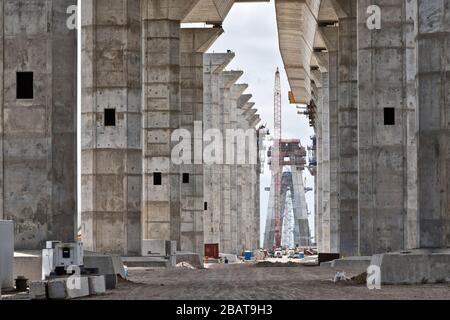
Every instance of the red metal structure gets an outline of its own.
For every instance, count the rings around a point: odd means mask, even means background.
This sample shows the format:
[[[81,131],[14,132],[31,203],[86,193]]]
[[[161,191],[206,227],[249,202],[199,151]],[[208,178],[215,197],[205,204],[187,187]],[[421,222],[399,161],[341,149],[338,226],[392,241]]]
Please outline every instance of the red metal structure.
[[[274,213],[275,219],[274,234],[275,246],[280,248],[282,239],[282,204],[281,206],[282,198],[281,190],[282,174],[282,168],[280,156],[281,156],[280,147],[280,142],[282,138],[282,106],[280,73],[278,67],[275,76],[274,105],[274,142],[273,147],[274,153],[272,159],[272,166],[271,170],[275,180],[274,201]]]

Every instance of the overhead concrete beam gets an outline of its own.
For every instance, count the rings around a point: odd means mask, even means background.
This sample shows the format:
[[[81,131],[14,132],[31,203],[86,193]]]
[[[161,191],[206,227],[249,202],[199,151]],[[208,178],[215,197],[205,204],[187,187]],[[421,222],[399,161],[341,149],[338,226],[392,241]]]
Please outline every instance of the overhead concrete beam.
[[[235,1],[233,0],[199,0],[192,8],[183,19],[183,23],[193,23],[202,22],[214,24],[221,24],[231,9]]]
[[[249,102],[245,104],[242,108],[243,110],[247,110],[252,109],[255,105],[255,103],[251,102]]]
[[[259,115],[255,115],[249,122],[250,127],[255,128],[261,121],[261,119]]]
[[[320,7],[320,1],[309,1],[301,0],[297,1],[287,0],[279,0],[275,2],[278,25],[279,41],[280,50],[293,94],[297,103],[309,103],[311,98],[310,65],[314,44],[315,36],[317,25],[316,20],[318,16]]]
[[[222,72],[230,62],[234,59],[235,55],[234,53],[214,53],[210,54],[205,54],[204,57],[204,66],[205,70],[204,71],[205,73],[209,73],[218,74]]]
[[[143,20],[165,20],[163,19],[172,20],[176,20],[180,21],[184,19],[202,0],[160,0],[155,4],[155,0],[143,0],[141,3],[141,11]],[[195,21],[198,22],[204,22],[202,21]]]
[[[205,53],[220,36],[225,31],[220,27],[213,28],[181,28],[180,44],[182,53]]]
[[[229,89],[235,84],[244,73],[243,71],[223,71],[221,75],[223,80],[223,84],[224,88]]]
[[[231,99],[236,100],[243,94],[248,87],[248,84],[235,84],[231,89]]]
[[[247,104],[252,97],[252,94],[243,94],[245,95],[241,95],[237,101],[237,107],[241,109]]]

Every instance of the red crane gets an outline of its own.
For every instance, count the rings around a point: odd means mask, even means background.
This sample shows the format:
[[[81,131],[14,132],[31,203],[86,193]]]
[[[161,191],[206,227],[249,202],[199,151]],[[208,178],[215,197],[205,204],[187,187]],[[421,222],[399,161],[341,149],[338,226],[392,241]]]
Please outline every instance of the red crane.
[[[281,190],[282,176],[282,162],[280,158],[281,153],[280,150],[280,142],[282,138],[282,106],[280,73],[278,67],[275,76],[274,105],[274,138],[273,147],[274,151],[272,163],[272,173],[274,176],[275,181],[274,200],[274,241],[275,245],[277,248],[281,247],[282,235],[282,226],[283,222],[282,213],[282,204],[281,206],[282,198]]]

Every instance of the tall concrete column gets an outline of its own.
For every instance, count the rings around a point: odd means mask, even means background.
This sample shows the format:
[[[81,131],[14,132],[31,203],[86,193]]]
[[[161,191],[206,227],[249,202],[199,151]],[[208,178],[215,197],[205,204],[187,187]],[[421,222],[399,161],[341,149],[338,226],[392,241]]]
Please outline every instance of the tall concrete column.
[[[259,244],[256,235],[260,234],[259,233],[259,214],[257,214],[257,194],[259,194],[259,186],[258,179],[259,175],[258,166],[258,162],[257,155],[258,157],[257,144],[257,133],[256,126],[259,122],[259,120],[255,120],[257,109],[250,109],[252,110],[246,118],[247,122],[247,127],[252,133],[253,142],[249,142],[248,149],[249,158],[248,160],[249,164],[250,190],[249,215],[249,228],[248,232],[249,236],[247,250],[255,250],[259,248]]]
[[[178,249],[181,249],[181,213],[180,190],[181,180],[179,167],[171,161],[171,152],[176,143],[171,141],[172,132],[180,127],[180,56],[180,22],[191,10],[198,0],[145,0],[141,2],[143,69],[143,97],[142,101],[143,113],[143,198],[143,239],[151,239],[172,240],[177,242]]]
[[[418,207],[417,148],[417,106],[418,102],[417,95],[417,85],[416,81],[417,73],[417,47],[416,43],[417,9],[417,0],[404,1],[404,7],[405,15],[403,25],[404,34],[405,54],[404,62],[406,94],[406,154],[406,184],[407,192],[405,201],[406,215],[406,220],[404,236],[405,249],[420,248]]]
[[[221,28],[195,28],[191,29],[181,29],[181,106],[180,129],[189,130],[191,138],[191,147],[189,157],[189,161],[180,165],[180,174],[185,176],[184,180],[181,185],[181,250],[196,252],[203,255],[204,251],[203,216],[204,212],[203,173],[203,149],[198,150],[197,146],[203,147],[203,55],[224,30]]]
[[[339,212],[338,189],[338,152],[339,142],[338,138],[339,134],[338,121],[338,68],[338,42],[339,28],[335,26],[319,27],[327,47],[328,53],[328,87],[329,103],[328,107],[329,117],[329,170],[330,198],[329,202],[330,220],[329,230],[330,234],[330,243],[329,252],[336,253],[340,252],[340,219]]]
[[[222,198],[220,211],[221,217],[220,234],[221,232],[221,252],[228,253],[232,253],[232,204],[231,200],[232,192],[231,184],[235,182],[231,180],[231,170],[234,165],[227,162],[227,153],[232,152],[226,148],[228,148],[227,139],[227,130],[232,129],[230,121],[233,104],[233,99],[231,89],[238,79],[243,75],[243,71],[225,71],[221,73],[220,82],[220,103],[221,115],[220,119],[223,138],[224,154],[224,161],[220,168],[220,171],[222,182],[220,186],[220,192],[218,196]]]
[[[250,169],[250,165],[239,160],[237,163],[237,192],[238,196],[237,198],[238,208],[237,206],[238,214],[238,250],[237,254],[241,255],[246,250],[250,250],[249,246],[250,244],[250,228],[252,227],[250,219],[251,212],[250,214],[251,206],[250,208],[251,194],[251,182],[249,173]],[[251,94],[243,94],[238,101],[238,105],[242,107],[237,112],[237,128],[244,131],[248,130],[248,123],[245,117],[245,113],[249,110],[247,109],[251,104],[248,103],[252,96]],[[248,146],[246,143],[245,150],[246,155],[249,151]],[[243,143],[243,140],[237,143]]]
[[[404,237],[406,218],[405,206],[406,184],[406,109],[404,76],[405,72],[405,49],[403,29],[404,0],[394,0],[386,4],[382,1],[359,0],[358,5],[358,83],[359,187],[359,254],[366,255],[401,250],[405,248]],[[367,26],[367,7],[375,4],[381,8],[382,30],[370,30]]]
[[[224,53],[220,54],[204,54],[204,109],[203,118],[204,128],[205,135],[208,131],[212,136],[218,129],[221,135],[220,120],[221,116],[220,101],[219,79],[222,71],[231,61],[235,57],[234,53]],[[221,179],[220,170],[221,162],[214,161],[204,163],[204,244],[220,244],[221,204],[220,190],[221,186]],[[215,143],[215,137],[208,135],[204,144],[205,152],[206,153],[210,144]]]
[[[424,248],[448,248],[450,244],[449,232],[450,228],[450,107],[449,99],[450,85],[450,57],[450,11],[449,2],[444,0],[417,0],[417,6],[419,19],[417,40],[418,50],[418,72],[417,76],[418,90],[418,183],[420,226],[420,246]]]
[[[316,232],[315,236],[319,251],[324,252],[322,248],[324,240],[323,236],[323,175],[322,150],[323,136],[322,132],[323,120],[322,121],[323,113],[323,91],[321,87],[316,89],[317,97],[316,101],[317,109],[317,114],[315,126],[316,144],[316,159],[317,165],[315,178],[316,180],[315,188],[316,200],[315,216],[316,220]]]
[[[293,189],[292,193],[294,194],[293,198],[294,212],[294,221],[295,225],[294,242],[302,247],[306,247],[311,245],[310,240],[310,230],[308,216],[308,210],[306,201],[304,181],[303,180],[303,171],[296,167],[292,166],[291,169],[292,171]]]
[[[0,3],[0,106],[0,128],[1,132],[0,145],[0,176],[2,188],[0,190],[0,218],[14,221],[15,228],[14,235],[15,250],[41,250],[49,240],[73,241],[76,233],[76,172],[77,168],[76,145],[76,81],[77,43],[75,30],[69,30],[67,8],[77,2],[73,0],[2,1]]]
[[[357,96],[357,63],[356,10],[357,0],[336,0],[342,11],[339,17],[338,66],[339,70],[338,77],[338,153],[339,157],[338,164],[338,189],[340,224],[340,252],[344,255],[354,255],[358,254],[358,240],[359,232],[358,209],[358,141]]]
[[[83,98],[82,109],[82,165],[82,239],[87,250],[130,256],[141,255],[141,233],[142,156],[141,137],[141,52],[140,0],[115,0],[109,2],[95,1],[82,3],[83,26],[82,65],[83,83],[82,94]]]
[[[238,191],[237,168],[237,155],[234,155],[231,164],[231,173],[230,171],[231,177],[230,179],[231,183],[231,236],[232,238],[231,253],[238,254],[238,235],[240,223],[239,218],[239,214]],[[232,87],[231,94],[230,128],[234,130],[238,129],[238,113],[240,114],[239,110],[243,107],[242,102],[239,98],[244,92],[248,88],[248,84],[237,84]],[[231,143],[232,149],[235,154],[237,147],[237,140],[233,139]],[[253,107],[253,103],[249,108]]]
[[[331,234],[332,234],[331,228],[330,203],[330,123],[329,100],[329,76],[328,72],[322,72],[322,94],[323,98],[322,105],[322,143],[318,146],[322,151],[322,162],[321,166],[322,170],[321,174],[322,180],[322,247],[321,245],[322,252],[332,252],[331,248],[332,244]]]

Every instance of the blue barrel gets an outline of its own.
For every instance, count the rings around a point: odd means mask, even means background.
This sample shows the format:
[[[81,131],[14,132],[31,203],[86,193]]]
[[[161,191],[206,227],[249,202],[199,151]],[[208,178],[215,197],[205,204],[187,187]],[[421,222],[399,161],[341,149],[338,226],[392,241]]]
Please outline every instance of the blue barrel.
[[[251,261],[252,259],[252,257],[253,255],[251,251],[245,251],[244,256],[245,261]]]
[[[299,258],[302,259],[306,258],[305,257],[305,254],[302,252],[299,253]]]

